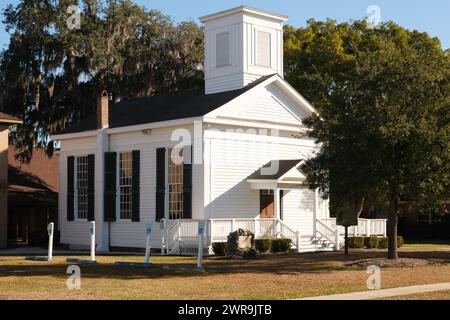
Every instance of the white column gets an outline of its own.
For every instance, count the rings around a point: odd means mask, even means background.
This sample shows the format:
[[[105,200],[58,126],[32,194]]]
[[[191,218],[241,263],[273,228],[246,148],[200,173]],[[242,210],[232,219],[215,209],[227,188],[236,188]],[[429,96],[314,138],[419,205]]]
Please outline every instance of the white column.
[[[281,219],[280,200],[280,189],[276,188],[274,190],[274,208],[275,218],[277,219]]]
[[[300,232],[298,231],[296,231],[296,252],[299,253],[300,251]]]
[[[104,193],[104,156],[105,152],[109,151],[109,138],[104,129],[100,129],[97,134],[97,152],[95,155],[95,219],[97,251],[101,252],[105,252],[109,251],[109,223],[104,221],[104,201],[103,197]]]
[[[274,190],[274,212],[276,220],[276,237],[278,238],[280,237],[281,229],[280,223],[277,221],[281,220],[280,200],[280,189],[276,188]]]
[[[316,228],[317,220],[317,219],[319,215],[319,193],[318,189],[315,189],[314,192],[314,196],[313,215],[313,234],[315,237],[317,230],[317,226]]]
[[[96,232],[95,227],[95,221],[91,221],[90,224],[89,228],[90,238],[90,249],[91,261],[95,261],[96,242],[95,236]]]
[[[336,228],[335,233],[335,250],[340,250],[340,239],[339,228]]]

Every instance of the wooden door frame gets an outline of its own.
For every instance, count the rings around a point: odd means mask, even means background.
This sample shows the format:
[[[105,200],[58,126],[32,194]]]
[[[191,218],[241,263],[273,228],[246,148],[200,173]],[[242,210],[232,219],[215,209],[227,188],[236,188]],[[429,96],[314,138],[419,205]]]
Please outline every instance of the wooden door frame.
[[[275,196],[276,192],[274,190],[270,189],[260,189],[259,192],[259,214],[259,218],[264,218],[260,215],[262,215],[262,200],[261,202],[262,192],[268,190],[274,191],[273,192],[273,194],[271,195],[273,199],[272,206],[273,204],[273,213],[271,218],[276,218],[275,207]],[[284,190],[280,190],[280,197],[279,201],[280,209],[280,219],[283,220],[283,204]]]

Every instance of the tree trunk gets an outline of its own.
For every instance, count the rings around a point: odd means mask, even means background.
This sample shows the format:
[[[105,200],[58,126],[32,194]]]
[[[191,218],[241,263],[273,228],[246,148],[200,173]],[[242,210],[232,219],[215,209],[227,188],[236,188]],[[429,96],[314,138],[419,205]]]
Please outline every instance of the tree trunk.
[[[390,203],[388,217],[388,259],[392,259],[394,260],[398,259],[397,240],[398,213],[398,206],[399,198],[396,191],[392,191],[390,197]]]
[[[349,249],[348,251],[349,247],[348,234],[348,226],[345,226],[345,255],[348,256],[349,254]]]

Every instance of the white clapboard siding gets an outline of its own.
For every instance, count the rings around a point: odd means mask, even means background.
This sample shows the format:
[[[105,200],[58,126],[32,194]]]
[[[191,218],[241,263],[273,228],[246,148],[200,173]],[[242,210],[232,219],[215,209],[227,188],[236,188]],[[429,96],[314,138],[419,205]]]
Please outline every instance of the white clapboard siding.
[[[280,104],[273,96],[267,94],[256,102],[248,106],[241,112],[235,113],[234,117],[251,120],[256,119],[264,121],[276,122],[283,123],[294,124],[298,124],[298,119],[289,111]]]
[[[186,129],[192,133],[192,128],[188,126],[153,129],[151,135],[145,135],[140,131],[124,133],[112,134],[110,138],[110,151],[119,152],[141,150],[140,205],[140,223],[117,219],[118,221],[110,223],[110,245],[114,247],[126,247],[145,248],[145,227],[149,221],[153,221],[154,225],[151,246],[159,249],[161,245],[161,233],[159,229],[159,223],[155,222],[156,165],[156,149],[160,147],[171,147],[177,143],[171,141],[171,135],[174,129],[181,128]],[[96,138],[80,138],[80,139],[63,140],[61,152],[60,176],[59,208],[61,235],[61,242],[73,245],[89,245],[88,223],[78,221],[66,222],[67,206],[66,200],[67,192],[67,157],[73,155],[79,155],[96,154]],[[203,198],[198,195],[198,191],[204,187],[199,185],[203,172],[202,165],[193,165],[193,218],[203,217]],[[102,202],[102,195],[96,194],[96,202],[98,196]],[[116,216],[119,218],[119,211]]]
[[[302,119],[308,118],[308,113],[297,104],[292,98],[287,96],[279,87],[276,82],[254,88],[251,94],[243,95],[219,108],[207,114],[206,117],[250,121],[258,121],[262,123],[292,125],[298,127],[302,127]]]
[[[209,202],[207,201],[205,209],[209,218],[251,218],[259,216],[259,191],[250,189],[249,185],[246,179],[250,175],[271,160],[282,159],[302,159],[313,150],[311,147],[302,146],[302,142],[292,138],[291,144],[275,143],[245,140],[245,134],[223,134],[223,139],[219,138],[221,135],[216,133],[214,138],[207,139],[207,143],[210,147],[210,182],[210,197]]]
[[[124,220],[120,220],[120,213],[116,212],[118,221],[111,223],[111,233],[110,244],[114,247],[145,247],[145,227],[148,222],[155,220],[155,192],[156,170],[156,142],[143,143],[139,144],[130,144],[132,140],[117,135],[111,141],[111,151],[122,152],[128,150],[140,150],[141,161],[140,172],[141,170],[140,185],[140,222],[138,223]],[[159,228],[156,226],[153,230],[152,246],[154,247],[159,244],[158,240],[160,236]]]
[[[219,92],[230,91],[239,89],[244,86],[244,82],[243,75],[239,73],[234,74],[213,78],[209,79],[205,84],[205,90],[206,94],[211,94]]]
[[[67,158],[70,156],[84,156],[90,154],[96,154],[97,150],[96,139],[95,137],[84,137],[86,138],[73,139],[65,141],[61,144],[59,168],[59,184],[58,203],[59,227],[61,236],[60,243],[83,246],[88,246],[90,242],[88,224],[87,222],[79,221],[67,222]],[[75,220],[76,218],[76,211],[75,213]]]
[[[283,198],[283,221],[291,228],[296,231],[299,231],[302,236],[308,235],[309,236],[313,234],[313,219],[314,197],[314,192],[310,190],[305,189],[303,190],[285,190]]]
[[[110,143],[110,150],[118,152],[129,150],[140,150],[141,152],[140,211],[140,223],[120,220],[119,218],[116,222],[111,223],[111,231],[110,244],[114,247],[128,247],[145,248],[145,227],[149,221],[153,221],[155,225],[153,229],[153,233],[151,245],[155,248],[161,248],[161,233],[159,227],[159,223],[155,222],[156,169],[156,149],[160,147],[169,147],[174,146],[177,142],[171,142],[171,135],[174,130],[182,128],[188,130],[193,134],[192,128],[188,126],[183,127],[176,127],[153,130],[151,135],[143,135],[139,132],[136,132],[112,135]],[[200,172],[203,168],[199,165],[193,165],[193,212],[200,212],[203,216],[203,206],[194,195],[200,187],[198,187]],[[118,217],[120,212],[117,212]]]

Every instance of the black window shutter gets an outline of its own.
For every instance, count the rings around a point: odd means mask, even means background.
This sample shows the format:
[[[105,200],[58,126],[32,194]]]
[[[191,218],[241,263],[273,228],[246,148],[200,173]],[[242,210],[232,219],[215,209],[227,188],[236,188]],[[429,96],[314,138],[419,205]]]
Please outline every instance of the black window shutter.
[[[88,154],[88,205],[87,220],[90,221],[95,221],[95,156],[94,154],[90,154],[89,156]]]
[[[155,198],[156,204],[155,211],[156,217],[156,221],[160,221],[161,219],[165,217],[165,170],[166,164],[165,166],[166,156],[166,148],[158,148],[156,151],[156,200]]]
[[[183,219],[192,219],[192,146],[185,146],[183,152],[183,156],[184,160],[183,165]]]
[[[116,221],[116,187],[117,183],[116,182],[117,156],[116,152],[106,152],[105,155],[104,178],[104,222],[112,222]]]
[[[140,150],[133,150],[132,153],[132,222],[140,222]]]
[[[72,155],[67,158],[67,221],[74,221],[74,165],[75,159]]]

